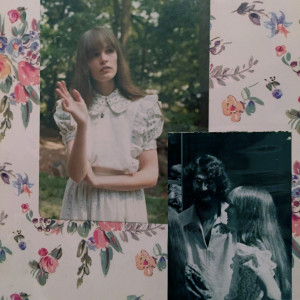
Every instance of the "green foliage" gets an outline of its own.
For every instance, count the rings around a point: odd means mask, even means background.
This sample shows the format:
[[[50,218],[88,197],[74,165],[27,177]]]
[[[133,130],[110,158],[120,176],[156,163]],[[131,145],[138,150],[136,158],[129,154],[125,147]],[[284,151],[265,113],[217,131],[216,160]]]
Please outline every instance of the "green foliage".
[[[192,0],[158,1],[137,0],[132,2],[130,9],[131,20],[129,24],[129,37],[127,43],[123,45],[125,53],[128,58],[134,82],[142,88],[157,91],[162,102],[166,104],[164,110],[168,116],[171,124],[175,123],[176,129],[197,129],[202,124],[200,99],[207,98],[208,86],[209,5],[209,1]],[[122,35],[126,27],[120,16],[129,11],[123,7],[123,1],[93,0],[64,0],[50,1],[42,0],[41,42],[43,46],[41,52],[43,68],[41,72],[41,93],[43,97],[42,102],[47,103],[47,108],[42,112],[41,119],[47,126],[54,126],[53,118],[56,82],[63,78],[70,87],[74,70],[77,41],[83,32],[97,25],[110,27],[123,44]],[[185,108],[176,113],[169,113],[179,103]],[[192,118],[182,118],[180,114],[186,115],[185,109],[191,114]],[[186,123],[175,122],[180,119]],[[180,124],[185,125],[180,128]]]

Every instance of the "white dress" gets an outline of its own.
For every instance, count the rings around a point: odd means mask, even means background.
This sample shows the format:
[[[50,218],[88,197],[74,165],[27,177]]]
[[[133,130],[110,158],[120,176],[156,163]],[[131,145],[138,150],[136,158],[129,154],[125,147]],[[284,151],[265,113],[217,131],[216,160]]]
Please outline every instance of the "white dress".
[[[89,116],[87,140],[87,148],[88,158],[95,173],[101,175],[131,174],[139,170],[139,155],[146,150],[156,149],[156,139],[160,136],[163,126],[163,120],[157,95],[148,95],[141,99],[133,101],[127,99],[120,94],[117,89],[108,96],[96,95],[89,109]],[[60,218],[65,219],[134,222],[147,222],[147,212],[144,191],[141,189],[133,191],[113,191],[91,187],[84,181],[77,183],[70,178],[67,183],[62,205]],[[63,112],[59,99],[54,117],[65,145],[75,137],[77,124],[69,113]]]
[[[233,270],[232,280],[231,281],[229,294],[225,298],[225,300],[258,300],[265,299],[264,292],[259,284],[258,277],[263,273],[269,276],[274,279],[274,285],[275,283],[275,274],[274,270],[276,269],[277,265],[272,259],[272,255],[270,251],[266,249],[260,249],[255,246],[249,246],[242,243],[237,243],[237,247],[235,256],[233,258],[233,263],[231,266]]]

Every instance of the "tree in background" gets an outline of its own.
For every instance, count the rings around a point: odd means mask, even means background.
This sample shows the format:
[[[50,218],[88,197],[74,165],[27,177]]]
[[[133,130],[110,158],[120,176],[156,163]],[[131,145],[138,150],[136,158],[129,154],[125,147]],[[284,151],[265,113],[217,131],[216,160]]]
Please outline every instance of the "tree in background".
[[[41,120],[44,125],[54,128],[53,115],[55,100],[55,89],[57,81],[63,79],[70,85],[74,71],[76,47],[79,36],[87,30],[95,26],[103,26],[111,28],[114,33],[118,38],[130,65],[133,79],[136,84],[144,89],[158,91],[160,99],[163,103],[165,116],[169,122],[166,122],[166,131],[192,131],[207,128],[208,72],[209,22],[209,1],[193,0],[112,0],[59,0],[53,1],[41,0],[42,12],[41,41],[42,45],[41,54],[42,59],[41,84]]]

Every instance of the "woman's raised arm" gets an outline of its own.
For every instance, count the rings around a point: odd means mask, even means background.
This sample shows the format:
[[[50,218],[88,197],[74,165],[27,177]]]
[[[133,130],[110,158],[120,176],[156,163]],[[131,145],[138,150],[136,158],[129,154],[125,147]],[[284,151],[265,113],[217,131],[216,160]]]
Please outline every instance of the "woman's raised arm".
[[[157,153],[156,149],[152,150],[143,151],[139,157],[139,164],[140,168],[137,172],[133,174],[123,175],[117,175],[109,176],[95,175],[90,165],[89,165],[86,177],[85,178],[86,182],[93,187],[111,190],[124,191],[131,191],[151,187],[156,185],[158,177],[158,160]]]
[[[78,183],[84,179],[87,173],[88,162],[87,157],[87,134],[88,112],[87,107],[79,92],[77,90],[73,90],[74,99],[70,94],[66,87],[65,81],[58,83],[58,87],[56,91],[62,100],[62,109],[67,112],[71,114],[77,124],[77,128],[76,132],[75,139],[68,142],[66,147],[68,156],[67,167],[69,175],[74,181]]]

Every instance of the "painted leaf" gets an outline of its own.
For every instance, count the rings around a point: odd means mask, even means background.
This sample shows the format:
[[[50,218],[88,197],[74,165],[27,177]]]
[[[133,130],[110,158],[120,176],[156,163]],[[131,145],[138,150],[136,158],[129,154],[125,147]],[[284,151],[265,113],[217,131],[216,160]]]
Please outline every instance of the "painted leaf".
[[[250,100],[254,101],[255,103],[260,105],[264,105],[264,102],[258,98],[256,97],[250,97]]]
[[[0,105],[0,113],[4,113],[3,112],[5,108],[7,103],[8,98],[5,94],[1,100]]]
[[[250,92],[249,88],[245,87],[242,92],[242,96],[244,100],[246,100],[250,98]],[[245,96],[247,97],[244,97]]]
[[[105,235],[109,241],[110,245],[118,252],[122,252],[122,248],[117,238],[114,234],[114,233],[110,231],[111,232],[104,232]]]
[[[125,242],[128,242],[128,237],[126,233],[127,232],[122,231],[118,234],[120,234],[120,238]]]
[[[157,242],[153,248],[153,251],[156,256],[160,256],[162,253],[162,248],[161,247]]]
[[[24,127],[27,128],[28,125],[30,120],[30,115],[32,111],[32,103],[29,99],[28,102],[24,104],[22,102],[21,107],[22,119]]]
[[[40,101],[40,99],[38,93],[34,90],[32,86],[28,86],[25,88],[30,97],[30,98],[35,104],[39,105]]]
[[[12,255],[12,251],[6,247],[1,248],[8,254]]]
[[[77,279],[77,288],[78,288],[82,285],[83,281],[83,278],[81,277]]]
[[[7,76],[7,77],[4,81],[0,83],[0,89],[3,93],[8,94],[12,85],[12,83],[13,81],[11,76]]]
[[[287,65],[289,66],[289,65],[284,56],[282,58],[282,62]]]
[[[226,86],[226,83],[222,80],[220,78],[216,78],[219,85]]]
[[[269,83],[265,86],[271,91],[272,91],[272,87],[273,87],[272,83]]]
[[[39,272],[37,272],[36,278],[39,284],[43,286],[46,284],[48,277],[48,273],[46,273],[42,270],[39,270]]]
[[[58,260],[61,258],[62,254],[62,249],[60,246],[59,248],[55,248],[55,249],[51,251],[50,255],[54,258]]]
[[[81,241],[78,246],[77,253],[77,257],[80,257],[83,253],[85,246],[86,242],[85,240],[81,240]]]
[[[106,276],[108,273],[110,266],[110,261],[111,261],[113,257],[113,253],[111,247],[108,246],[105,250],[101,249],[100,253],[101,263],[102,270],[104,275]]]
[[[294,254],[299,258],[300,258],[300,246],[298,242],[293,238],[292,245],[292,249]]]
[[[88,235],[91,228],[91,221],[84,221],[86,222],[82,222],[84,223],[79,225],[77,230],[79,235],[82,237],[86,238]]]
[[[71,234],[74,234],[72,233],[76,232],[77,228],[77,224],[76,222],[72,222],[70,221],[67,226],[67,232]]]
[[[291,54],[288,52],[286,55],[286,60],[289,61],[291,60]]]

